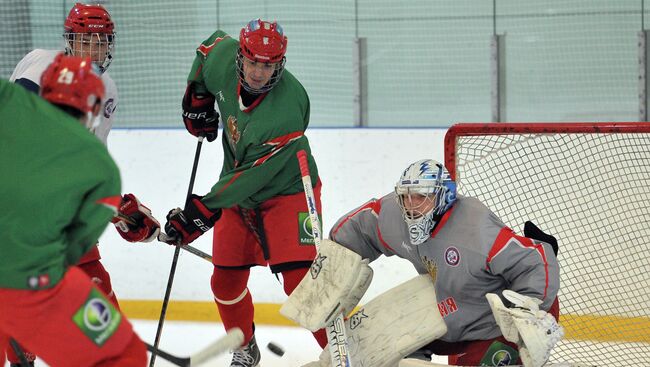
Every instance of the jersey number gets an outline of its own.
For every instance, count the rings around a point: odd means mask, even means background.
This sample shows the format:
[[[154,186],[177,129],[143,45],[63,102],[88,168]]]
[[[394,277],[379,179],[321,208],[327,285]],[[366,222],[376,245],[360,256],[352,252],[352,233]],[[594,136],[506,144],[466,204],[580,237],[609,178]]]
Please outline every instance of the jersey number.
[[[74,73],[66,68],[66,69],[61,70],[61,71],[57,80],[58,83],[65,84],[72,84],[74,77]]]

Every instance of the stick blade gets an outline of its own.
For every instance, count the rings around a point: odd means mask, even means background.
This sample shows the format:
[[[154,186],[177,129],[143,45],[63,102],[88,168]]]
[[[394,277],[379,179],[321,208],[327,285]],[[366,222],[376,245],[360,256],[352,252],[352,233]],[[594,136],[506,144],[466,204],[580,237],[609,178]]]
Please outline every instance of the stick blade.
[[[226,335],[189,357],[191,366],[197,366],[227,351],[236,349],[242,345],[244,341],[244,335],[240,328],[233,328],[228,331]]]

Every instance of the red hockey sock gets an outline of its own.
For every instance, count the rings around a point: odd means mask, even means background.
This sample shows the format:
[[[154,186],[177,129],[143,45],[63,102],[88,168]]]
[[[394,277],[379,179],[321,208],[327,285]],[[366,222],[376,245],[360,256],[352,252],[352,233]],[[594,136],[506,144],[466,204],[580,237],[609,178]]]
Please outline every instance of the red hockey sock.
[[[282,272],[282,276],[284,281],[284,288],[285,294],[290,295],[293,291],[298,285],[302,279],[309,270],[309,268],[299,268]],[[326,329],[322,329],[312,333],[321,348],[324,348],[328,343],[327,336],[325,330]]]
[[[244,343],[246,343],[253,337],[253,326],[254,308],[251,294],[248,290],[247,286],[250,270],[246,269],[244,270],[222,269],[215,266],[211,280],[211,287],[213,292],[220,316],[226,330],[236,327],[238,327],[244,332]]]

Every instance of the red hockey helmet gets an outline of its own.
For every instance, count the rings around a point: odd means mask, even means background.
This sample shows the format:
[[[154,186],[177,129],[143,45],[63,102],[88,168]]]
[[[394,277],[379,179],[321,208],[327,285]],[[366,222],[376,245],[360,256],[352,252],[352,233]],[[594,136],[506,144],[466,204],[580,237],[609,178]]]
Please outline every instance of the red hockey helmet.
[[[114,24],[107,10],[102,5],[89,5],[76,3],[69,12],[64,24],[64,37],[66,41],[66,54],[77,56],[90,56],[95,63],[100,67],[100,71],[103,72],[107,69],[112,59],[112,53],[114,45],[115,36],[114,31]]]
[[[84,58],[73,56],[67,56],[62,53],[59,53],[41,76],[41,86],[40,93],[43,98],[54,104],[69,106],[86,114],[96,115],[99,111],[95,106],[100,103],[104,98],[104,85],[96,67],[89,58]]]
[[[281,62],[285,56],[287,45],[287,37],[284,35],[282,27],[276,22],[269,22],[256,19],[250,21],[245,27],[241,29],[239,40],[242,54],[248,58],[257,62],[270,63]]]
[[[282,27],[276,22],[269,22],[258,19],[253,19],[240,32],[239,45],[240,45],[237,56],[237,66],[241,85],[247,91],[251,93],[258,94],[267,92],[280,81],[283,73],[286,60],[285,56],[287,44],[287,37],[284,35]],[[275,64],[275,69],[273,74],[267,83],[262,88],[254,88],[247,83],[245,79],[243,61],[243,57],[255,62],[271,64]]]

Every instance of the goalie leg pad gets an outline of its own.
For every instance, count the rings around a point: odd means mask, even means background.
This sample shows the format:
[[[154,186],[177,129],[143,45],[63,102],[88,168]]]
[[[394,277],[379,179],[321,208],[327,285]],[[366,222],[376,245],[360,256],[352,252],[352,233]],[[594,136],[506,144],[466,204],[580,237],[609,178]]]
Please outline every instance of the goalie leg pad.
[[[447,328],[436,306],[437,302],[434,285],[429,275],[420,275],[379,295],[351,316],[346,322],[346,327],[350,355],[355,367],[395,367],[402,358],[443,335],[447,332]],[[326,348],[321,355],[321,362],[324,355],[329,357],[329,352]]]
[[[339,313],[346,315],[350,313],[362,298],[371,282],[373,273],[368,264],[368,260],[339,244],[330,240],[323,239],[316,258],[312,264],[309,274],[305,276],[288,298],[280,309],[280,313],[286,317],[313,332],[323,328],[327,325],[331,324]]]

